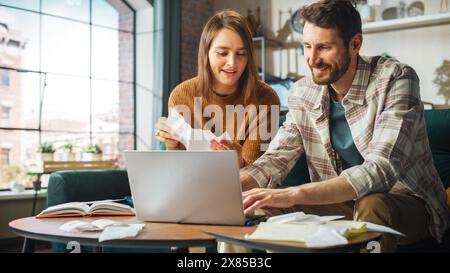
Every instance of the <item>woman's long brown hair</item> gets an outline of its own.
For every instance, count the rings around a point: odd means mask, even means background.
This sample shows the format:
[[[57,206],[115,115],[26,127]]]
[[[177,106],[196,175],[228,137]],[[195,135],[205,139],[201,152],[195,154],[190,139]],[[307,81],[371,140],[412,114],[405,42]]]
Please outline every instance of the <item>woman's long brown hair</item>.
[[[221,29],[226,28],[238,33],[244,44],[244,46],[247,52],[248,61],[246,67],[239,80],[238,88],[237,92],[244,92],[244,103],[247,105],[255,102],[255,90],[258,79],[257,67],[254,61],[253,49],[253,43],[251,34],[245,18],[238,13],[232,10],[224,10],[217,13],[210,18],[203,29],[199,45],[198,58],[198,68],[199,88],[203,96],[207,98],[212,90],[213,78],[212,72],[210,68],[208,53],[212,42],[216,35]]]

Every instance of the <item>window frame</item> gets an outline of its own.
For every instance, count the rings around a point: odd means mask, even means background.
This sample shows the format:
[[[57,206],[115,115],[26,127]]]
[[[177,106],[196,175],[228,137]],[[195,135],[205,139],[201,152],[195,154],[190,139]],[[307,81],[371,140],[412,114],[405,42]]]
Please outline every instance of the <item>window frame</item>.
[[[45,71],[42,70],[42,35],[42,20],[43,16],[52,17],[74,22],[88,25],[90,34],[89,39],[89,63],[90,67],[89,76],[79,78],[88,78],[90,83],[89,91],[90,93],[89,133],[89,143],[92,143],[95,136],[100,134],[93,130],[92,94],[93,90],[92,85],[92,81],[99,80],[103,80],[110,81],[119,85],[123,83],[132,85],[133,99],[133,128],[132,132],[128,131],[123,134],[120,130],[116,133],[119,139],[132,135],[133,139],[133,149],[136,149],[137,142],[136,113],[136,94],[137,90],[136,75],[136,23],[137,25],[136,14],[137,10],[125,0],[117,0],[127,8],[132,16],[133,30],[125,30],[120,27],[116,28],[92,23],[92,10],[93,0],[89,0],[89,22],[84,22],[73,18],[49,14],[42,11],[42,0],[38,11],[4,4],[0,4],[1,7],[27,12],[39,15],[39,41],[40,45],[38,50],[39,52],[39,70],[23,69],[19,67],[11,67],[0,65],[0,70],[5,71],[1,78],[0,86],[3,86],[3,77],[4,73],[8,73],[8,87],[11,87],[11,71],[15,71],[20,73],[25,72],[38,73],[41,78],[41,86],[37,89],[42,93],[42,89],[45,88],[47,75],[68,76],[73,76],[80,77],[77,75],[69,75]],[[92,42],[93,44],[92,30],[94,27],[112,30],[121,33],[126,33],[131,34],[132,43],[133,43],[131,56],[132,68],[132,76],[131,80],[124,81],[119,78],[116,80],[99,78],[92,76]],[[43,129],[41,125],[42,121],[42,102],[44,98],[41,97],[40,101],[39,118],[39,123],[38,127],[27,127],[22,125],[15,127],[0,125],[0,130],[5,132],[12,131],[28,131],[37,132],[39,136],[39,144],[42,144],[42,133],[68,133],[64,129],[52,130]],[[0,191],[9,190],[5,188],[0,188]],[[11,152],[10,150],[9,162],[11,163]],[[120,51],[119,56],[120,59]]]

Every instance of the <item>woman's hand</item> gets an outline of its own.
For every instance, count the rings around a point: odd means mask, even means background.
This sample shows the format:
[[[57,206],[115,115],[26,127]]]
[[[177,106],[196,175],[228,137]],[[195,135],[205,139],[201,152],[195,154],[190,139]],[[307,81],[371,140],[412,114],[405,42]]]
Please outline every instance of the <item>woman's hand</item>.
[[[240,144],[225,140],[215,141],[217,140],[212,140],[210,143],[210,148],[213,150],[236,150],[238,158],[238,160],[240,168],[242,168],[244,165],[244,161],[242,155],[242,147]]]
[[[156,125],[155,134],[156,138],[161,142],[165,142],[167,150],[174,150],[178,148],[180,143],[177,139],[177,135],[174,131],[170,129],[170,127],[166,124],[167,118],[163,117],[160,117]]]

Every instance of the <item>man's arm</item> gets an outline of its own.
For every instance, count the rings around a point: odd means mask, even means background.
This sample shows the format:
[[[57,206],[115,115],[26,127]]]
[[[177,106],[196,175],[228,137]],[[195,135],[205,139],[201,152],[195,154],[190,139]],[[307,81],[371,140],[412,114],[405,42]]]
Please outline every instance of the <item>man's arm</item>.
[[[374,125],[372,139],[369,144],[364,163],[345,170],[341,174],[351,183],[357,194],[358,199],[368,194],[376,192],[388,192],[398,180],[404,177],[410,158],[419,129],[423,127],[423,106],[420,100],[419,81],[413,69],[405,66],[392,82],[384,100],[383,110],[377,118]]]
[[[356,193],[352,186],[345,177],[340,176],[325,181],[305,184],[295,187],[291,187],[283,189],[253,189],[243,193],[243,198],[245,214],[252,214],[257,209],[266,207],[287,208],[297,204],[314,205],[320,205],[340,203],[348,201],[356,198]]]
[[[263,188],[267,187],[276,188],[287,175],[303,152],[303,145],[301,136],[297,126],[291,116],[291,113],[288,113],[285,121],[282,127],[278,131],[275,137],[270,143],[266,152],[252,164],[241,169],[240,174],[243,185],[243,189],[246,189],[258,186]],[[253,179],[245,178],[247,177],[251,177]]]

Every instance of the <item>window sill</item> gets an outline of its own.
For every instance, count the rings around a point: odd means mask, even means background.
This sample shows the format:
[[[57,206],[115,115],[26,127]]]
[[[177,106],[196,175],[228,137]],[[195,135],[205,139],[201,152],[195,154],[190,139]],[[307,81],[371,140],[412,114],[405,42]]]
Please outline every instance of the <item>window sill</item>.
[[[26,190],[22,192],[5,191],[1,191],[0,194],[0,201],[7,200],[27,199],[33,199],[35,191],[33,190]],[[45,198],[47,194],[47,190],[45,189],[44,189],[38,192],[38,199],[43,198]]]

